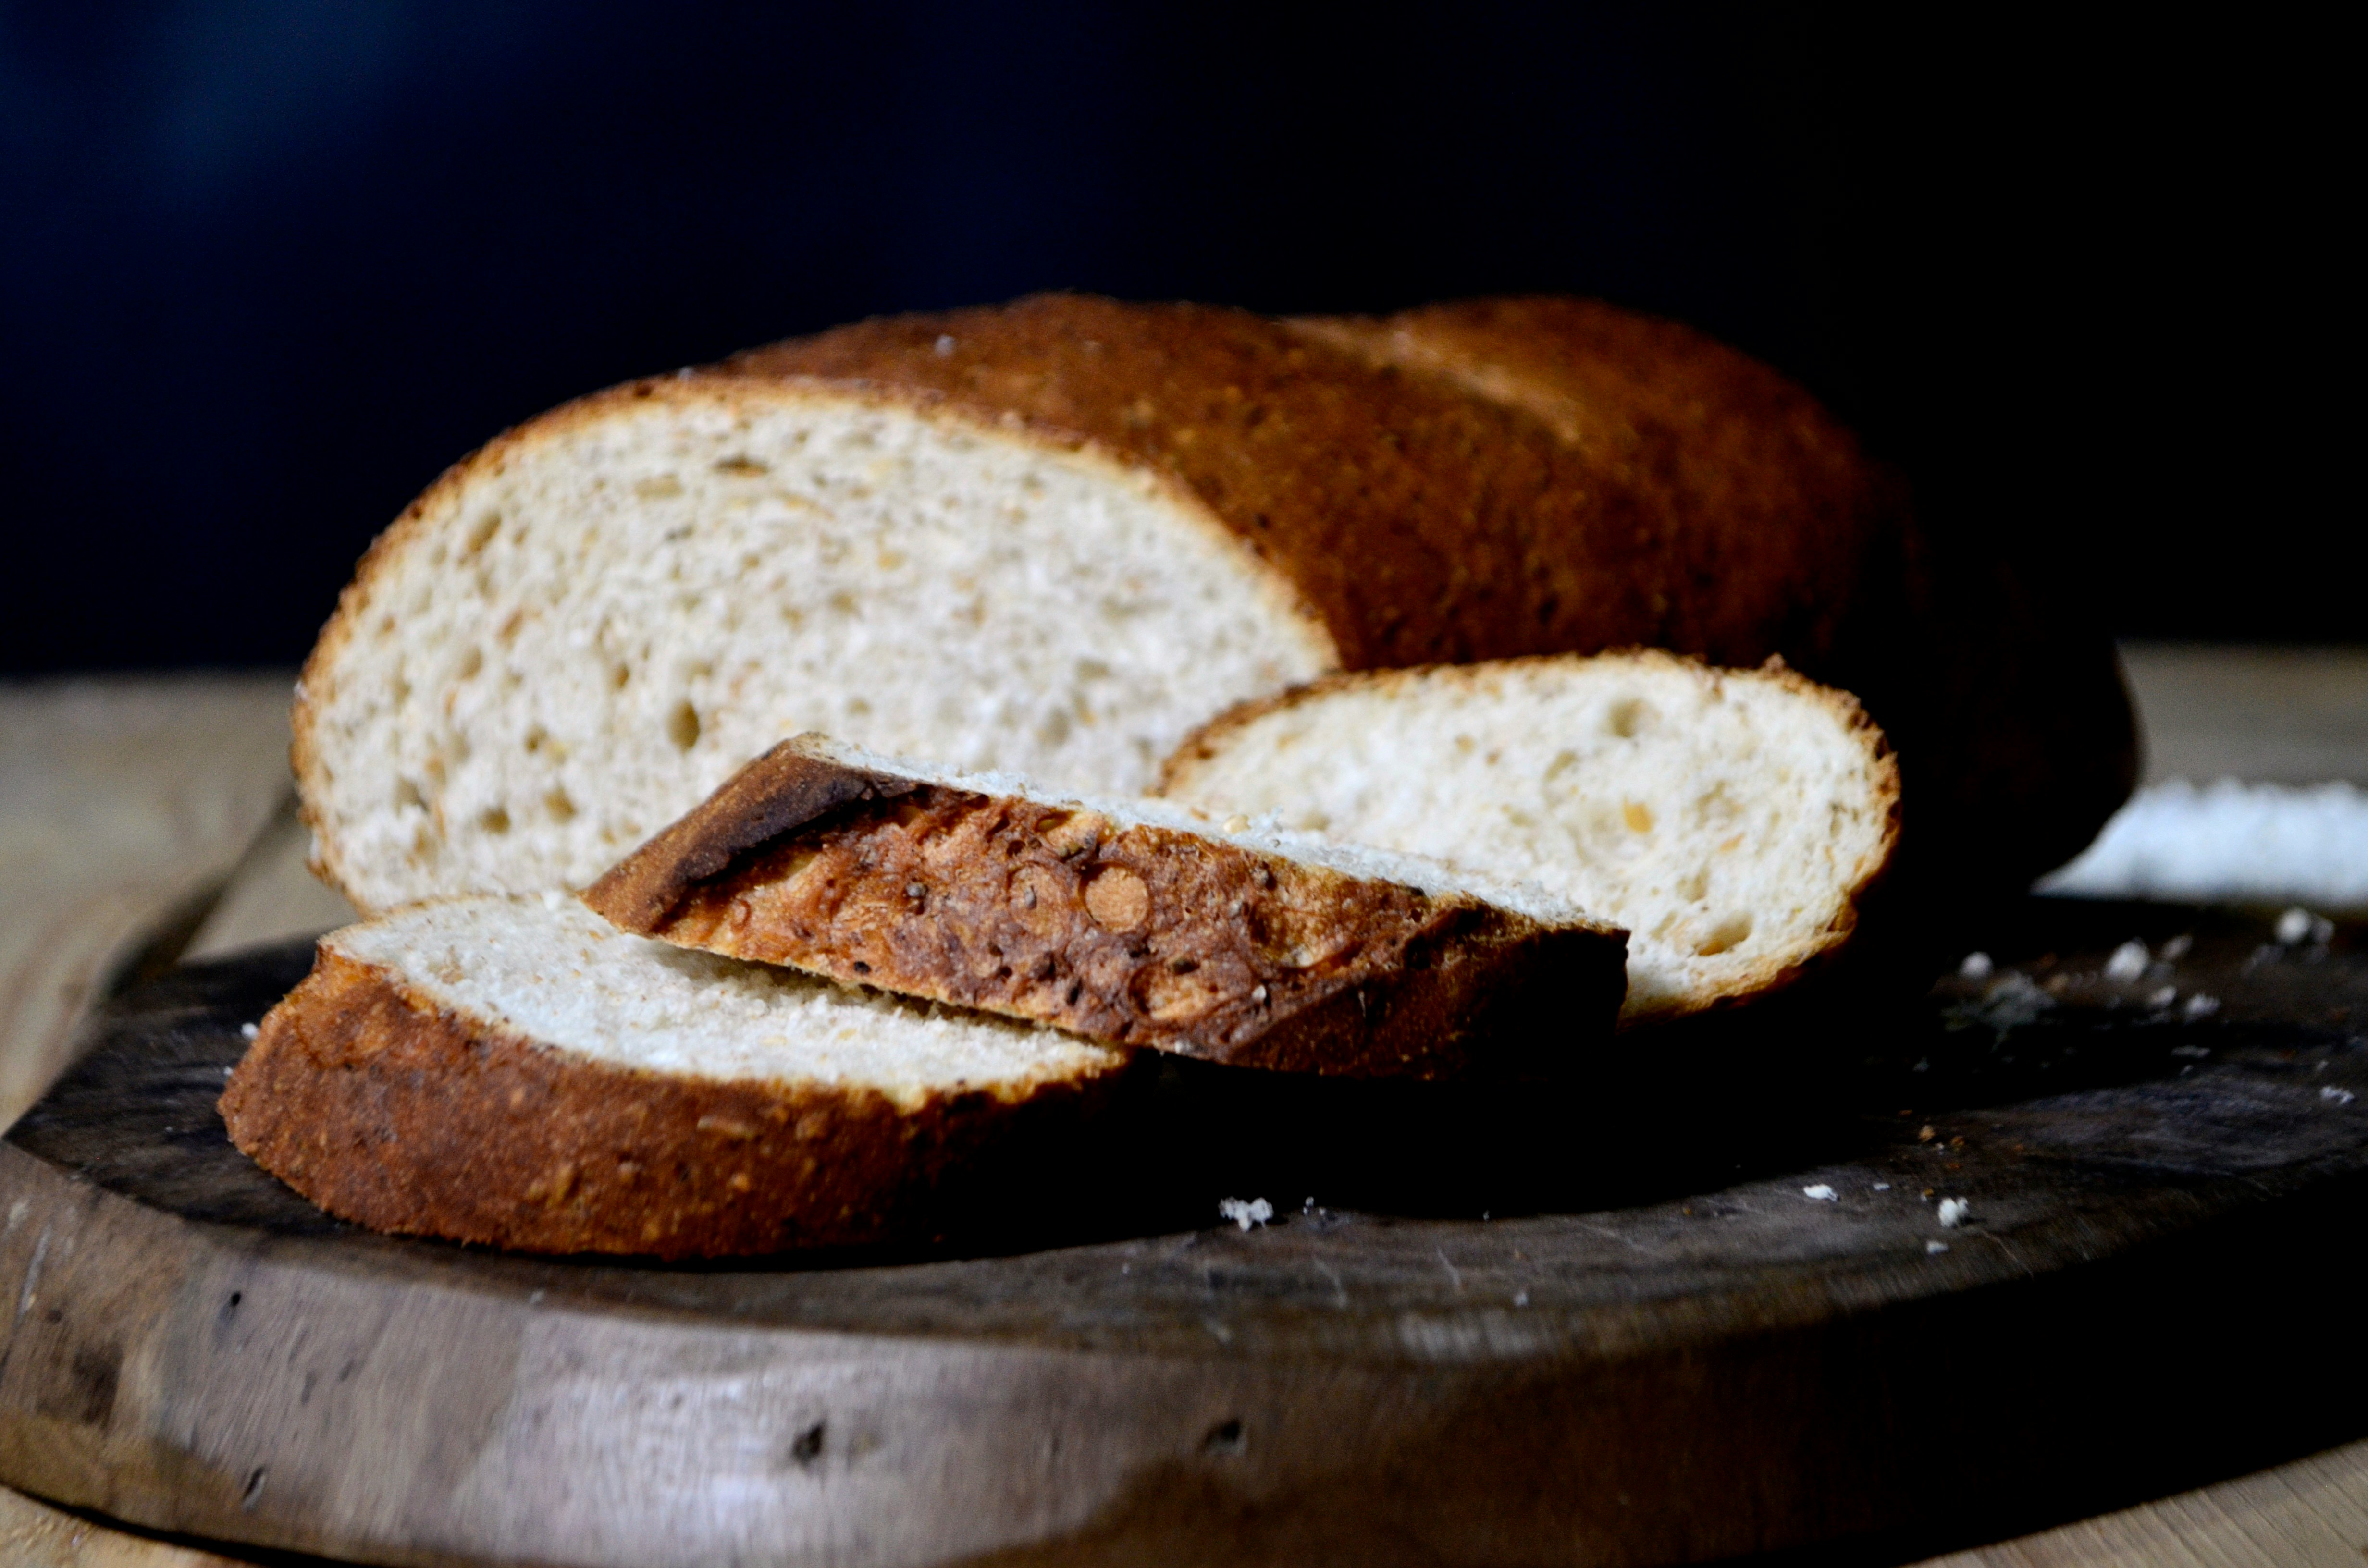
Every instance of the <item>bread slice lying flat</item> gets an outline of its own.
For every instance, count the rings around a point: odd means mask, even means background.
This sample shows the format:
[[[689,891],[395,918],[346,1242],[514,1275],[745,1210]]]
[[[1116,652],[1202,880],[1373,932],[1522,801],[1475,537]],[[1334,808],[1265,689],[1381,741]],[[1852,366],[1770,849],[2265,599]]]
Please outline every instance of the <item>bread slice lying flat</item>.
[[[2117,801],[2062,785],[2128,737],[2127,710],[2066,706],[2065,693],[2119,690],[2103,644],[2030,663],[2004,656],[1974,617],[1944,666],[1924,646],[1898,498],[1831,417],[1770,369],[1681,328],[1578,302],[1509,301],[1324,333],[1231,310],[1053,296],[1001,307],[871,321],[586,397],[502,436],[432,485],[371,548],[305,668],[294,718],[296,774],[321,870],[366,912],[428,896],[582,887],[782,736],[815,729],[888,753],[1019,772],[1063,790],[1133,797],[1188,732],[1230,706],[1330,672],[1646,644],[1748,665],[1772,653],[1868,696],[1877,716],[1955,750],[1934,764],[1935,800],[1960,776],[1979,783],[1954,820],[2029,858],[2092,834]],[[1953,766],[1972,757],[2014,759],[2011,776]],[[1933,669],[1982,672],[1961,689]]]
[[[1781,668],[1724,672],[1660,653],[1550,658],[1336,677],[1225,715],[1190,739],[1167,764],[1163,792],[1205,810],[1271,814],[1281,825],[1429,855],[1472,872],[1536,883],[1630,929],[1624,1024],[1668,1018],[1749,999],[1782,986],[1846,942],[1857,924],[1859,901],[1889,864],[1898,835],[1899,775],[1882,735],[1853,699]]]
[[[1438,1076],[1547,1065],[1610,1035],[1623,989],[1624,935],[1537,891],[1500,885],[1417,858],[1293,835],[1234,831],[1165,803],[1078,801],[1032,790],[1015,778],[929,771],[806,735],[779,745],[586,891],[585,903],[625,929],[709,950],[1053,1025],[1115,1045],[1144,1046],[1241,1065],[1363,1075]]]
[[[425,903],[324,937],[313,973],[268,1015],[221,1100],[232,1138],[242,1150],[324,1210],[370,1227],[540,1252],[715,1256],[927,1236],[938,1219],[943,1181],[995,1145],[1074,1113],[1127,1054],[1047,1030],[862,992],[624,935],[573,900],[471,899]]]

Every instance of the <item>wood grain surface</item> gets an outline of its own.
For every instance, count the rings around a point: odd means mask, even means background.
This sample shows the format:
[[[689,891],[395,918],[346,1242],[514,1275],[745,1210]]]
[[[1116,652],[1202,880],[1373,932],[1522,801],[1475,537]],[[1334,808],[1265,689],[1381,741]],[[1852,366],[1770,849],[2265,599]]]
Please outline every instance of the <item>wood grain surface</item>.
[[[699,1269],[546,1262],[370,1235],[327,1220],[231,1149],[211,1108],[242,1032],[306,967],[302,946],[169,971],[101,1014],[94,1048],[0,1147],[0,1297],[20,1303],[0,1368],[0,1475],[37,1492],[165,1528],[379,1562],[632,1563],[1065,1562],[1655,1563],[1709,1560],[1839,1539],[1945,1540],[1975,1497],[1990,1517],[2055,1518],[2353,1436],[2368,1378],[2286,1330],[2296,1301],[2333,1301],[2352,1274],[2343,1235],[2368,1187],[2368,970],[2352,931],[2326,946],[2276,947],[2264,918],[2032,900],[1991,940],[1996,972],[1946,981],[1907,1012],[1817,1021],[1823,1042],[1705,1035],[1550,1096],[1315,1081],[1178,1062],[1058,1179],[949,1246]],[[1246,1232],[1211,1222],[1224,1195],[1281,1197],[1275,1224]],[[2191,945],[2150,971],[2106,973],[2115,944]]]
[[[0,1083],[22,1098],[47,1076],[78,1000],[98,987],[165,915],[235,861],[243,842],[256,851],[211,915],[212,949],[337,920],[339,908],[301,874],[302,835],[285,825],[255,838],[283,786],[284,685],[242,678],[217,683],[156,682],[0,689],[0,871],[8,898],[0,907],[0,971],[15,999],[0,1020]],[[1936,1560],[1952,1563],[2359,1563],[2368,1544],[2368,1443],[2353,1443],[2264,1471]],[[2296,720],[2297,743],[2269,745],[2213,714],[2228,704],[2225,671],[2244,665],[2212,650],[2125,649],[2140,706],[2156,743],[2156,776],[2173,756],[2185,776],[2271,777],[2248,759],[2309,750],[2301,777],[2368,778],[2368,755],[2347,727],[2368,705],[2340,696],[2362,686],[2340,653],[2266,676],[2279,692],[2295,681],[2338,691],[2332,721]],[[189,1547],[120,1534],[0,1491],[0,1555],[34,1563],[182,1564],[204,1560]],[[1968,1542],[1994,1538],[2017,1521],[1968,1486],[1955,1533]],[[2309,1296],[2277,1302],[2292,1336],[2308,1340],[2326,1306]],[[1850,1561],[1902,1562],[1930,1551],[1905,1540],[1856,1551]],[[2268,1447],[2291,1453],[2313,1444],[2306,1431],[2267,1432]],[[230,802],[226,816],[186,803],[219,788]],[[2181,1475],[2166,1471],[2146,1492],[2183,1483]],[[2166,754],[2161,735],[2173,734],[2180,749]]]

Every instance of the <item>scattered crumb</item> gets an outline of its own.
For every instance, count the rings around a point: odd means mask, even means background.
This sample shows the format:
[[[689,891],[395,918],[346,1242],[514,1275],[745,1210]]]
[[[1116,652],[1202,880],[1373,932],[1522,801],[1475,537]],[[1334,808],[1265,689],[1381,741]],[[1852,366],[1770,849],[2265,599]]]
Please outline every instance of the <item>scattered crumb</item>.
[[[2131,939],[2116,948],[2106,963],[2103,972],[2106,979],[2123,983],[2132,982],[2143,977],[2150,960],[2148,950],[2142,941]]]
[[[2055,997],[2019,971],[2008,971],[1988,983],[1977,1003],[1953,1009],[1954,1027],[1975,1021],[2001,1034],[2029,1024],[2055,1006]]]
[[[1922,1125],[1919,1129],[1917,1136],[1919,1142],[1930,1142],[1936,1137],[1934,1127],[1929,1123]]]
[[[1838,1192],[1832,1186],[1821,1183],[1804,1187],[1802,1190],[1804,1196],[1813,1200],[1829,1202],[1838,1201]]]
[[[2221,1005],[2219,999],[2207,994],[2198,993],[2190,995],[2183,1008],[2184,1017],[2191,1019],[2199,1019],[2210,1017],[2218,1011]]]
[[[256,1039],[259,1034],[259,1024],[252,1022],[242,1024],[240,1031],[244,1039],[250,1040]]]
[[[1872,1190],[1879,1192],[1891,1190],[1892,1184],[1885,1182],[1877,1182],[1873,1185]]]
[[[1249,1231],[1254,1224],[1264,1226],[1273,1216],[1274,1210],[1270,1202],[1263,1198],[1248,1200],[1228,1198],[1221,1200],[1218,1207],[1222,1218],[1235,1222],[1244,1233]]]
[[[2200,1059],[2206,1058],[2211,1054],[2210,1048],[2199,1045],[2183,1045],[2171,1048],[2170,1052],[2173,1056]]]
[[[2323,944],[2331,938],[2334,928],[2331,922],[2301,906],[2289,907],[2279,916],[2274,930],[2276,940],[2283,946],[2292,947],[2305,943]]]
[[[1958,973],[1963,979],[1987,979],[1993,971],[1993,961],[1987,952],[1976,950],[1967,954],[1959,965]]]
[[[1966,1222],[1970,1215],[1970,1204],[1965,1199],[1945,1198],[1940,1201],[1938,1215],[1941,1224],[1945,1228],[1954,1228]]]
[[[2349,1105],[2356,1098],[2354,1092],[2330,1085],[2322,1086],[2319,1091],[2319,1098],[2339,1105]]]
[[[1928,1256],[1944,1253],[1950,1250],[1947,1243],[1936,1240],[1927,1241],[1925,1249]]]
[[[562,908],[567,902],[567,895],[557,890],[546,890],[541,895],[541,901],[546,910],[556,911]]]
[[[1530,1295],[1526,1289],[1516,1292],[1511,1300],[1516,1307],[1527,1307],[1530,1302]]]
[[[2161,1010],[2169,1008],[2177,999],[2176,986],[2165,985],[2151,994],[2148,999],[2148,1006],[2154,1009]]]
[[[225,1066],[222,1070],[223,1075],[226,1079],[233,1075],[235,1069],[232,1066]]]
[[[2157,955],[2163,961],[2175,962],[2185,958],[2192,949],[2193,937],[2189,934],[2180,934],[2170,938],[2164,943]]]

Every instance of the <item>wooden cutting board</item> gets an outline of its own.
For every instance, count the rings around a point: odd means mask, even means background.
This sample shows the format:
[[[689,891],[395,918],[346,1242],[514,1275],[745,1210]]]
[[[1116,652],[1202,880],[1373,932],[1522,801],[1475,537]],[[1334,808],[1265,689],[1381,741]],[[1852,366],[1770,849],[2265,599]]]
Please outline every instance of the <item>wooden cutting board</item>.
[[[1920,1002],[1636,1039],[1554,1094],[1420,1091],[1172,1067],[998,1226],[928,1251],[678,1269],[542,1260],[374,1236],[327,1221],[229,1147],[211,1103],[250,1024],[304,969],[301,946],[180,968],[96,1019],[84,1060],[0,1146],[0,1477],[32,1493],[174,1532],[381,1562],[921,1563],[968,1562],[1666,1563],[1854,1538],[1856,1560],[1882,1562],[2093,1511],[2360,1436],[2368,1375],[2351,1366],[2347,1328],[2368,1179],[2368,964],[2358,930],[2284,947],[2248,915],[2032,900],[1997,917],[1987,977],[1949,977]],[[2108,972],[2116,944],[2191,939],[2169,963]],[[1225,1197],[1271,1202],[1265,1226],[1215,1223]]]

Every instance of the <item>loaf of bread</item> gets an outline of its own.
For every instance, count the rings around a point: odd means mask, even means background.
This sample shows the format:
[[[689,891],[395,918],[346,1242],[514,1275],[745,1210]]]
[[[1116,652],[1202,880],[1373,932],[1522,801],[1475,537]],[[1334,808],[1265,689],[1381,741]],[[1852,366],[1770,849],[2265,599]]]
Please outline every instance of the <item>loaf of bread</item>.
[[[268,1016],[221,1100],[235,1144],[322,1209],[373,1228],[546,1253],[600,1252],[684,1257],[920,1238],[934,1233],[948,1209],[948,1176],[971,1183],[997,1150],[1072,1119],[1122,1068],[1128,1054],[1057,1032],[868,993],[622,934],[570,898],[475,898],[424,903],[324,937],[313,973]]]
[[[1838,955],[1857,926],[1860,902],[1888,867],[1899,837],[1899,775],[1883,737],[1853,699],[1779,667],[1725,672],[1655,651],[1593,657],[1564,656],[1338,676],[1229,712],[1194,735],[1166,766],[1165,793],[1208,811],[1268,814],[1280,824],[1435,857],[1471,873],[1534,883],[1631,930],[1623,1025],[1668,1019],[1769,994]]]
[[[1440,1077],[1495,1072],[1553,1074],[1609,1037],[1624,992],[1624,935],[1549,895],[1409,856],[1212,821],[1160,802],[1064,799],[1010,778],[926,770],[806,735],[778,745],[592,885],[583,900],[621,928],[691,947],[1059,1027],[1114,1045],[1148,1047],[1237,1065],[1366,1076]]]
[[[996,308],[872,321],[584,398],[502,437],[445,475],[372,547],[301,680],[293,757],[321,869],[365,911],[429,896],[582,886],[783,735],[815,729],[884,752],[1021,773],[1064,791],[1136,795],[1187,732],[1227,708],[1331,672],[1653,644],[1745,665],[1772,654],[1861,693],[1901,747],[1923,850],[2004,887],[2086,842],[2127,786],[2130,728],[2108,648],[2060,636],[2037,611],[2005,614],[1981,573],[1955,574],[1951,612],[1927,614],[1929,567],[1895,489],[1810,399],[1760,366],[1681,329],[1572,301],[1505,301],[1368,323],[1281,323],[1234,310],[1051,296]]]

